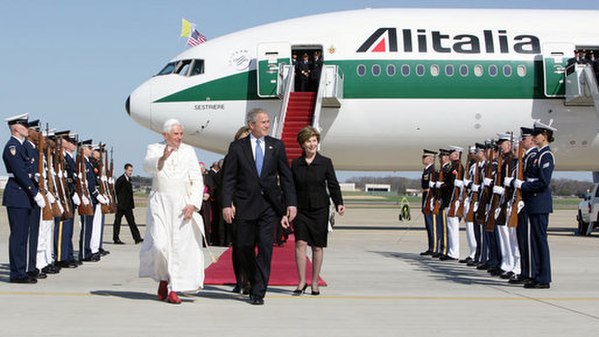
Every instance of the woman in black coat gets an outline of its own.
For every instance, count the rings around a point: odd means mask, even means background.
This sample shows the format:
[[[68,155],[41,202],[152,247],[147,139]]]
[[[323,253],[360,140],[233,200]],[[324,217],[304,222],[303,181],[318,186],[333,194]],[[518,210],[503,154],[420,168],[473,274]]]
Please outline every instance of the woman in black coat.
[[[296,243],[296,262],[299,279],[297,288],[292,294],[301,295],[307,287],[306,276],[306,249],[309,244],[312,248],[312,257],[313,261],[311,295],[319,295],[318,281],[323,259],[323,248],[327,246],[327,240],[330,199],[332,199],[338,213],[343,216],[345,210],[340,189],[331,160],[317,153],[320,135],[315,128],[308,126],[299,131],[297,138],[298,142],[304,151],[304,155],[292,161],[292,171],[297,195],[298,209],[298,214],[293,224]],[[287,219],[283,219],[284,224]],[[330,195],[327,192],[327,186]]]

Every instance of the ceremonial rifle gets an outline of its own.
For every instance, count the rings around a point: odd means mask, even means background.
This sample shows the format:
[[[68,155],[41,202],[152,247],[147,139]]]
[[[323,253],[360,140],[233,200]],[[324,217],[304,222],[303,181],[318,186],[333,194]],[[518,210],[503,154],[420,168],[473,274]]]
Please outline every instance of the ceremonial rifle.
[[[460,203],[461,198],[461,194],[462,188],[455,186],[455,180],[463,180],[463,166],[461,163],[462,152],[460,152],[458,162],[458,166],[455,179],[454,180],[454,187],[452,193],[450,205],[447,215],[449,217],[454,217],[459,216],[457,213],[457,207],[456,203]],[[462,209],[462,217],[463,215],[463,207]]]
[[[463,184],[461,191],[460,198],[460,203],[456,212],[457,216],[461,218],[465,216],[464,211],[466,202],[468,201],[468,197],[467,188],[466,184]],[[462,181],[470,181],[471,176],[470,171],[470,169],[471,165],[469,165],[471,161],[467,156],[466,162],[468,170],[465,166],[464,168],[465,172],[465,179]]]
[[[438,215],[442,207],[442,191],[440,186],[435,188],[435,194],[433,214]],[[440,169],[438,174],[437,177],[436,183],[443,183],[444,179],[443,163],[441,161],[440,165]]]
[[[486,231],[490,232],[494,231],[495,221],[497,217],[495,213],[499,206],[501,195],[496,193],[492,190],[491,202],[491,206],[487,215],[486,222]],[[495,179],[494,187],[502,188],[502,173],[503,159],[503,155],[499,155],[497,161],[497,167]]]
[[[78,177],[76,187],[76,192],[81,198],[81,202],[78,208],[78,213],[81,215],[93,215],[94,212],[89,191],[87,187],[87,183],[85,163],[85,159],[83,153],[83,148],[79,145],[77,152],[76,164],[77,168],[77,175]],[[84,196],[89,202],[86,206],[83,200]]]
[[[55,173],[53,167],[53,157],[52,148],[56,146],[52,140],[48,139],[46,146],[46,164],[47,188],[49,193],[53,196],[55,201],[51,203],[52,217],[62,217],[62,212],[58,204],[57,191],[55,183]],[[49,138],[48,127],[46,127],[46,133]]]
[[[103,214],[107,214],[110,213],[110,204],[109,206],[110,200],[108,196],[107,196],[105,183],[106,177],[104,174],[103,153],[104,153],[102,144],[101,146],[100,144],[100,151],[101,156],[98,162],[98,174],[100,178],[99,189],[99,193],[109,201],[109,203],[107,204],[101,204],[101,210]]]
[[[475,207],[478,201],[479,191],[473,189],[469,206],[468,211],[465,217],[465,222],[474,222]],[[477,158],[474,164],[475,166],[474,170],[473,185],[478,185],[478,189],[480,189],[480,176],[479,159]]]
[[[496,225],[506,225],[507,209],[509,201],[507,196],[511,194],[511,189],[508,187],[504,187],[504,192],[500,199],[500,203],[498,207],[499,208],[498,212],[498,216],[496,218]],[[506,170],[504,174],[507,178],[508,174],[512,175],[513,167],[513,160],[511,151],[503,155],[505,155],[504,163],[506,167]]]
[[[432,169],[430,173],[429,174],[429,181],[430,181],[426,199],[424,204],[423,213],[427,215],[431,213],[432,209],[431,208],[431,204],[434,200],[433,194],[434,190],[432,186],[434,186],[433,180],[435,177],[435,165],[434,160],[432,164]]]
[[[111,199],[111,213],[116,213],[117,207],[117,201],[115,191],[115,184],[113,176],[114,169],[113,160],[113,149],[111,146],[110,157],[110,163],[108,173],[108,188]],[[108,159],[106,156],[106,162],[108,167]]]
[[[508,207],[508,227],[512,228],[516,228],[518,225],[518,215],[522,207],[520,205],[522,202],[522,196],[520,188],[514,188],[513,196]],[[524,152],[523,147],[521,142],[518,148],[518,160],[517,179],[524,180],[523,156]]]
[[[45,141],[44,137],[40,132],[37,133],[38,139],[38,164],[37,171],[39,178],[38,186],[40,194],[43,196],[45,202],[45,206],[42,211],[42,218],[45,222],[53,219],[51,206],[48,200],[46,195],[47,191],[45,185],[44,155]]]

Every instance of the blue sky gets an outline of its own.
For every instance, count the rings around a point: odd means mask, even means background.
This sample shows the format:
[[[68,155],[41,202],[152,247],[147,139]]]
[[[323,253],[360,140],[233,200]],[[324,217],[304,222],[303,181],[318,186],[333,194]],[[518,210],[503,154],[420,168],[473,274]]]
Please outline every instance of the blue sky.
[[[599,9],[599,1],[556,1],[552,0],[536,1],[492,0],[465,1],[387,0],[357,1],[352,0],[252,1],[191,1],[183,0],[169,1],[85,0],[44,1],[40,0],[20,1],[0,0],[0,57],[3,69],[0,76],[0,118],[27,112],[54,128],[74,130],[84,137],[104,142],[115,148],[115,166],[119,175],[124,162],[132,162],[136,169],[136,174],[144,174],[141,167],[147,144],[161,140],[160,136],[140,126],[128,117],[124,109],[125,99],[134,88],[153,75],[171,58],[185,49],[185,41],[179,38],[181,17],[185,17],[196,24],[199,30],[209,39],[262,24],[302,16],[350,9],[396,7],[489,8],[544,8]],[[339,172],[341,180],[354,175],[398,175],[417,177],[417,173],[398,172],[372,173]],[[558,173],[558,177],[591,180],[590,172],[582,173]],[[210,163],[223,156],[199,150],[200,160]],[[3,140],[9,137],[8,129],[3,128]],[[6,173],[2,164],[0,174]]]

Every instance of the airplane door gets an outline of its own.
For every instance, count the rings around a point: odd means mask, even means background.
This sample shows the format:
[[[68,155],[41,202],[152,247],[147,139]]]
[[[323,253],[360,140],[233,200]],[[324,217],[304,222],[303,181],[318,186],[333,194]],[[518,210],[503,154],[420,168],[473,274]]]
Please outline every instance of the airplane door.
[[[570,43],[549,43],[543,45],[543,60],[544,82],[544,92],[546,97],[565,97],[565,70],[568,59],[574,56],[573,53],[575,46]]]
[[[280,63],[290,64],[291,60],[291,47],[289,43],[281,43],[263,43],[258,45],[257,75],[258,97],[277,97],[277,80],[279,65]]]

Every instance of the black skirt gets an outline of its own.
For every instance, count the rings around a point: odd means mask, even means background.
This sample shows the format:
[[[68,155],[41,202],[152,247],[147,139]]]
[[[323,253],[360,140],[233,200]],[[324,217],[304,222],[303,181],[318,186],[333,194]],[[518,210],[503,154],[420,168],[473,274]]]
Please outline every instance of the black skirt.
[[[294,233],[296,241],[301,240],[307,242],[308,245],[316,247],[327,247],[328,224],[329,214],[329,207],[322,208],[309,210],[300,209],[293,223]]]

